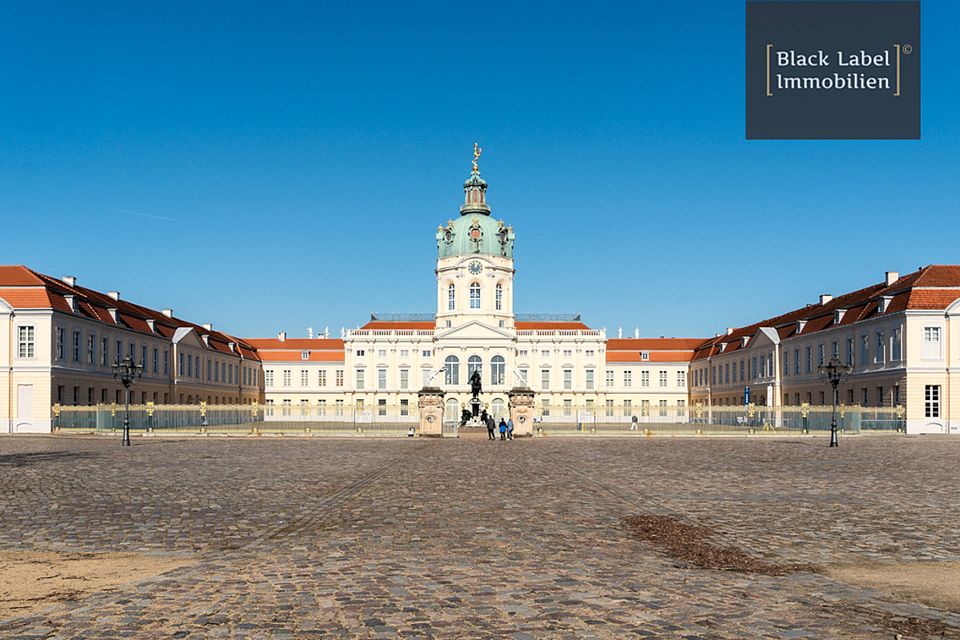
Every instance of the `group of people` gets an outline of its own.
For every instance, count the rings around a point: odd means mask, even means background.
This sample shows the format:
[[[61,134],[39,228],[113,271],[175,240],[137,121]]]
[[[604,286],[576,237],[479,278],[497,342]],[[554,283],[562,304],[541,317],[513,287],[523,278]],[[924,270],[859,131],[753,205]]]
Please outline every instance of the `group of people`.
[[[483,410],[480,417],[488,430],[488,440],[496,440],[496,431],[499,430],[500,440],[513,440],[514,425],[512,419],[507,419],[501,418],[498,426],[494,417]]]

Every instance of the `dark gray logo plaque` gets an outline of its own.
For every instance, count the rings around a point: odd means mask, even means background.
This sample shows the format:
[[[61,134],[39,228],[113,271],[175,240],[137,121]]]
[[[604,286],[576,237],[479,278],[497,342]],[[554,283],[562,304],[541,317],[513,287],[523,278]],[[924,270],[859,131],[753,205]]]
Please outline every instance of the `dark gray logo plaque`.
[[[920,1],[798,1],[746,0],[746,139],[920,139]]]

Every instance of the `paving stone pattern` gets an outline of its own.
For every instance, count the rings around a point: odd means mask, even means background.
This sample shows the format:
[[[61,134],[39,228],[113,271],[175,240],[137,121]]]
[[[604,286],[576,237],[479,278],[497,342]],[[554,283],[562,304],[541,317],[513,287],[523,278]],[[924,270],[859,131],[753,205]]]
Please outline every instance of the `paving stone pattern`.
[[[853,586],[807,571],[777,576],[697,569],[667,556],[658,547],[633,536],[623,519],[635,515],[667,515],[713,529],[716,540],[770,562],[813,566],[864,561],[960,560],[960,438],[848,437],[833,451],[820,439],[545,439],[505,442],[485,440],[147,439],[123,449],[115,438],[13,437],[0,439],[0,549],[126,551],[179,555],[191,560],[185,567],[120,589],[54,605],[44,613],[0,622],[0,637],[7,638],[719,638],[895,638],[898,620],[921,618],[942,629],[935,637],[960,637],[960,615]]]

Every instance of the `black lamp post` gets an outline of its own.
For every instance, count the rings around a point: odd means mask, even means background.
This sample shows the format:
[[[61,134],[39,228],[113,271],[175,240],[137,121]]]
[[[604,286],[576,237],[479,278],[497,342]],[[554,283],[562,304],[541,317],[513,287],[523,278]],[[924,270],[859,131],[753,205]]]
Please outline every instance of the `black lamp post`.
[[[838,401],[838,387],[843,375],[850,373],[852,371],[852,367],[843,363],[838,356],[834,355],[826,365],[821,365],[818,369],[820,375],[827,378],[832,387],[833,393],[833,406],[832,411],[830,447],[838,447],[837,423],[836,416],[836,409]]]
[[[122,446],[130,446],[129,423],[129,386],[140,378],[143,372],[143,366],[135,363],[132,356],[128,355],[122,360],[111,365],[115,379],[119,379],[123,385],[125,390],[125,414],[123,424],[123,429]]]

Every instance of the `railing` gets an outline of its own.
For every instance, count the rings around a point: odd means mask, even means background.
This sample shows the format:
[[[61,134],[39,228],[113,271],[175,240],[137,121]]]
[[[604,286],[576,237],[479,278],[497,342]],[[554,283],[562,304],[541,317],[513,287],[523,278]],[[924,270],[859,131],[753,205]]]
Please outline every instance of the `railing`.
[[[552,405],[545,414],[541,405],[536,408],[541,412],[535,419],[537,430],[542,433],[579,431],[584,432],[632,431],[654,433],[781,434],[821,432],[830,430],[832,410],[831,406],[792,407],[748,407],[658,406],[606,407],[560,406]],[[837,414],[838,428],[844,433],[905,432],[905,411],[895,408],[855,407],[838,407]]]
[[[561,336],[592,337],[602,335],[602,331],[596,330],[555,330],[557,329],[541,330],[525,329],[516,331],[516,336]]]
[[[434,335],[434,330],[418,329],[355,329],[347,332],[347,335],[351,337],[380,336],[397,336],[401,335],[408,336],[430,336]]]

